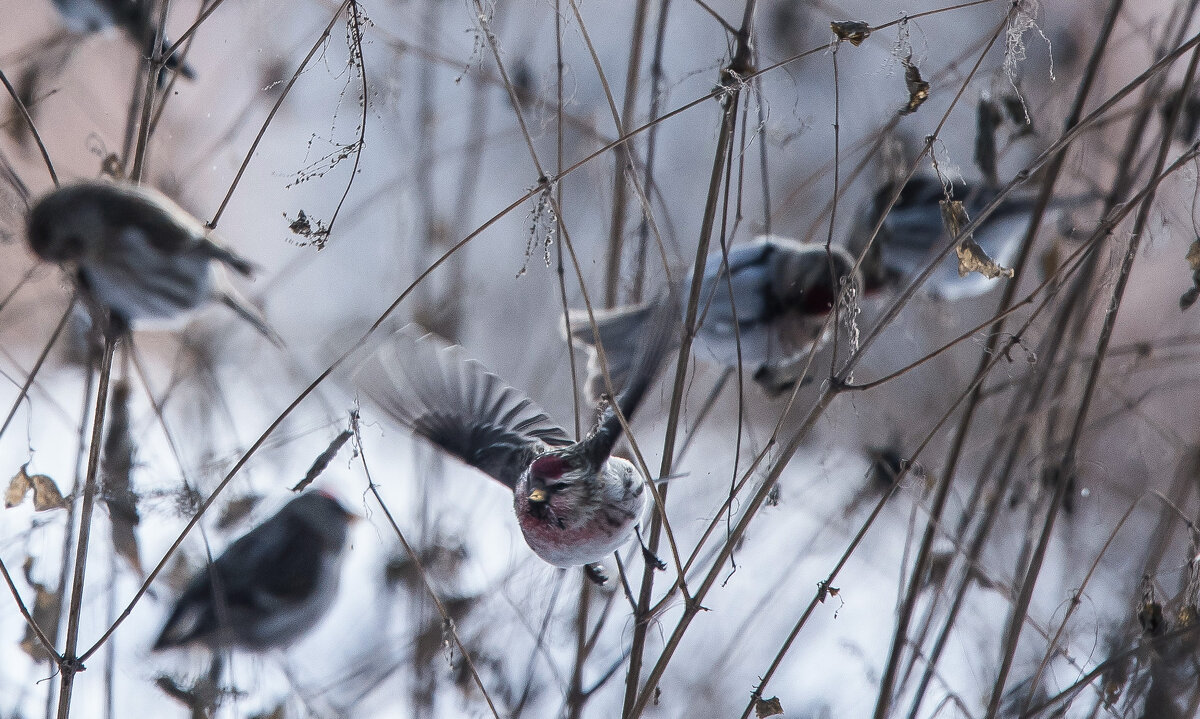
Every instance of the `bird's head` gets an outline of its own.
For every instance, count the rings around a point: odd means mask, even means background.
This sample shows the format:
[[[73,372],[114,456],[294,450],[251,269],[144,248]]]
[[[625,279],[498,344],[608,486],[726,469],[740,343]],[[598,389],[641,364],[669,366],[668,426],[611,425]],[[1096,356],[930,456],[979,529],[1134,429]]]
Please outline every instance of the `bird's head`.
[[[776,301],[786,310],[805,316],[823,316],[834,306],[842,289],[843,277],[857,286],[861,283],[853,270],[855,261],[840,247],[833,247],[828,250],[822,245],[807,243],[802,246],[797,243],[780,248],[773,258],[772,288]]]
[[[33,252],[44,260],[52,262],[80,261],[89,251],[90,246],[99,241],[94,237],[103,227],[103,221],[92,208],[71,202],[71,196],[60,190],[49,194],[32,207],[27,218],[27,239]]]
[[[561,452],[542,454],[532,462],[529,469],[526,498],[530,512],[539,519],[562,518],[579,505],[581,496],[586,490],[585,483],[589,470],[584,458]]]
[[[291,502],[288,507],[300,520],[306,523],[320,534],[328,548],[339,552],[345,543],[350,523],[358,519],[358,515],[350,511],[333,495],[323,490],[317,490],[302,494]]]

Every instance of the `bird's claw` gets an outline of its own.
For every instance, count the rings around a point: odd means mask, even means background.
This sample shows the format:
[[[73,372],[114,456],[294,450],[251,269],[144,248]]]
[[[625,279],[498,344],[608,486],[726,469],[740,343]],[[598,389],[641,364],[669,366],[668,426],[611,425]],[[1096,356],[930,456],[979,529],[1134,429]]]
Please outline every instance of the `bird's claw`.
[[[645,562],[659,571],[665,571],[667,567],[666,563],[647,547],[643,545],[642,548],[642,554]]]
[[[605,586],[609,578],[602,565],[598,562],[584,565],[583,569],[586,577],[595,584],[599,586]]]

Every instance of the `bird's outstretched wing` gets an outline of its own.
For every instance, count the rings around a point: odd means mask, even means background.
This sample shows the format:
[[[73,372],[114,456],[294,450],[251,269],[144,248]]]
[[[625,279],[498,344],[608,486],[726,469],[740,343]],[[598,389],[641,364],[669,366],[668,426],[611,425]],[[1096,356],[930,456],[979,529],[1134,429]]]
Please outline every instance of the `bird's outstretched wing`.
[[[360,396],[429,441],[512,488],[534,457],[550,446],[563,446],[573,443],[567,433],[527,396],[508,385],[476,360],[468,359],[460,346],[450,345],[434,335],[421,335],[411,326],[396,332],[354,372],[351,379]]]

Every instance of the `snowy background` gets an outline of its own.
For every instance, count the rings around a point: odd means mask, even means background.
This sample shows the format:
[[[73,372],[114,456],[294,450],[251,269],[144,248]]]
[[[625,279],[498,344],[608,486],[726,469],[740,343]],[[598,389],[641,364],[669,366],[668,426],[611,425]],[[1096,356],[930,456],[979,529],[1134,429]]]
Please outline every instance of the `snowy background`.
[[[678,273],[691,273],[722,121],[722,74],[736,47],[743,18],[745,2],[576,2],[507,2],[223,2],[196,30],[186,56],[198,75],[157,94],[142,178],[206,221],[213,219],[274,104],[315,44],[315,53],[270,121],[215,230],[263,270],[240,290],[260,305],[287,345],[277,349],[218,306],[174,326],[141,328],[118,353],[113,376],[126,381],[139,523],[133,531],[102,502],[92,523],[79,646],[90,649],[123,610],[207,496],[303,390],[453,244],[473,238],[402,301],[386,324],[415,321],[452,339],[573,428],[571,378],[557,261],[569,237],[591,302],[604,304],[616,202],[625,206],[616,288],[623,303],[636,295],[639,244],[646,235],[646,293]],[[1002,291],[950,304],[919,291],[861,356],[853,380],[878,380],[981,326],[935,358],[874,388],[836,394],[820,379],[787,400],[730,379],[706,417],[701,412],[722,371],[698,355],[690,365],[675,447],[695,435],[671,473],[666,511],[693,593],[711,576],[699,614],[689,614],[666,541],[651,595],[660,612],[646,621],[637,688],[647,717],[737,717],[859,530],[871,523],[761,692],[791,717],[866,717],[876,710],[900,609],[939,485],[951,480],[895,675],[888,716],[986,717],[1002,664],[1012,657],[996,716],[1021,716],[1026,700],[1043,715],[1193,717],[1198,701],[1194,622],[1198,449],[1195,309],[1183,312],[1199,165],[1191,160],[1160,184],[1075,454],[1075,476],[1057,507],[1051,471],[1063,458],[1136,212],[1094,245],[1095,274],[1064,324],[1053,322],[1071,293],[1037,294],[1007,320],[1006,334],[1034,321],[988,376],[955,470],[946,461],[963,423],[962,407],[940,420],[970,388]],[[621,717],[639,623],[615,577],[603,590],[539,560],[523,543],[504,487],[432,450],[363,404],[360,453],[346,444],[317,482],[359,513],[338,600],[319,627],[285,652],[217,657],[201,652],[149,652],[172,600],[203,561],[280,507],[319,454],[347,427],[355,397],[331,379],[291,410],[243,466],[76,680],[72,717],[180,716],[459,717],[499,716]],[[925,138],[942,173],[976,181],[977,104],[1021,94],[1034,131],[1018,138],[1010,119],[996,133],[1003,184],[1059,138],[1109,4],[912,3],[751,1],[755,68],[786,62],[743,84],[712,243],[745,241],[764,231],[825,242],[834,198],[833,242],[844,243],[878,185],[901,169],[933,173]],[[20,183],[35,197],[53,186],[32,134],[7,96],[0,149],[14,176],[0,188],[0,412],[15,411],[0,437],[0,473],[48,475],[70,500],[78,499],[96,387],[83,334],[71,317],[22,402],[19,392],[70,304],[71,287],[58,268],[37,263],[24,244]],[[25,101],[60,179],[99,176],[110,153],[131,172],[146,66],[126,34],[69,35],[49,0],[0,0],[0,68]],[[1183,80],[1189,53],[1093,121],[1067,151],[1057,194],[1098,193],[1120,206],[1146,187],[1164,133],[1167,101]],[[74,555],[76,511],[35,509],[30,499],[0,512],[0,559],[45,627],[66,625],[63,563]],[[1093,110],[1197,30],[1192,6],[1133,2],[1119,14],[1084,111]],[[58,680],[5,589],[0,605],[0,717],[53,716]],[[1103,218],[1095,204],[1040,233],[1015,299],[1058,277]],[[650,467],[659,467],[672,391],[673,363],[632,425]],[[618,136],[694,102],[629,142],[663,252],[647,232],[634,182],[613,183],[624,155],[604,148]],[[450,616],[478,674],[477,682],[371,492],[364,464]],[[1057,517],[1016,648],[1004,637],[1048,510]],[[917,461],[872,523],[869,516],[889,488],[872,477],[871,455],[886,447]],[[829,21],[854,19],[879,27],[861,46],[834,45]],[[555,230],[535,189],[559,168],[563,231]],[[855,329],[865,338],[900,293],[862,299]],[[960,586],[965,596],[928,686],[917,689]],[[931,85],[929,100],[906,116],[905,57]],[[179,38],[203,9],[196,0],[170,2],[167,35]],[[818,379],[846,361],[849,330],[813,362]],[[300,214],[332,228],[320,244],[290,228]],[[566,304],[583,307],[583,290],[564,251]],[[644,582],[640,553],[622,555],[634,598]],[[778,464],[779,488],[760,508],[752,499]],[[1189,151],[1188,127],[1180,127],[1167,163]],[[746,483],[723,513],[731,488],[765,450]],[[627,101],[628,69],[637,49],[636,87]],[[666,666],[655,687],[644,682],[661,656]],[[1043,372],[1051,378],[1040,395],[1025,395]],[[1129,145],[1131,179],[1116,183]],[[750,510],[745,535],[727,534]],[[1189,103],[1179,124],[1197,121]]]

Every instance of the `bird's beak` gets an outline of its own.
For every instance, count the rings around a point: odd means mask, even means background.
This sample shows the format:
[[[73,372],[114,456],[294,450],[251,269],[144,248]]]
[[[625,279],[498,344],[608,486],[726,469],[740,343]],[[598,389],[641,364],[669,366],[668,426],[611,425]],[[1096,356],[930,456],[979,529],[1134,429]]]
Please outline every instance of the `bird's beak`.
[[[529,501],[537,503],[543,503],[547,501],[548,495],[545,489],[539,488],[532,491],[528,497]]]

